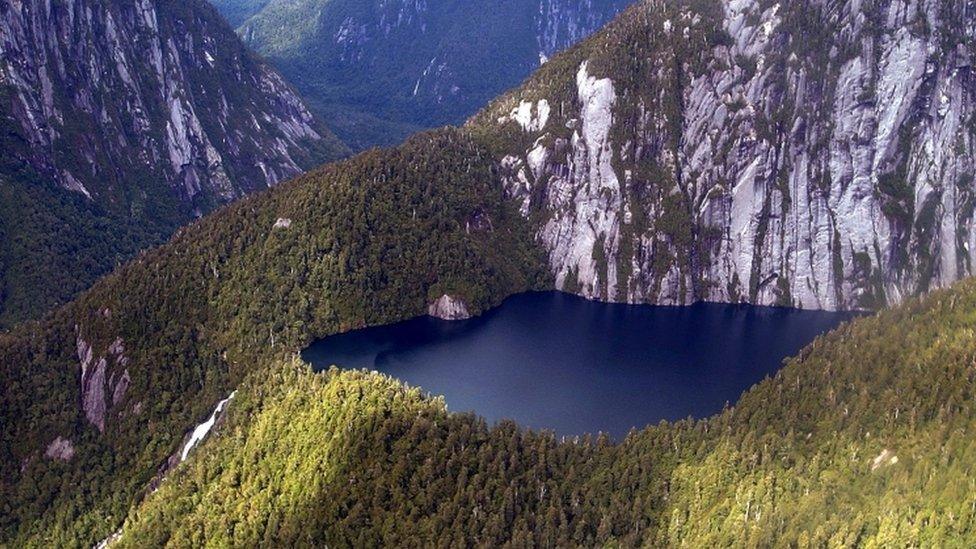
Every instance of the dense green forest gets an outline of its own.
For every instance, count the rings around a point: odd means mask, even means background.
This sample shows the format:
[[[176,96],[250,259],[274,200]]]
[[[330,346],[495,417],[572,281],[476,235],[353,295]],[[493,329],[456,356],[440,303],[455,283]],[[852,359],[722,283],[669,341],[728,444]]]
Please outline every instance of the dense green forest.
[[[447,291],[464,299],[473,311],[481,311],[513,293],[548,285],[541,254],[532,244],[531,236],[503,198],[487,155],[460,131],[446,130],[417,136],[398,149],[371,152],[308,174],[258,196],[242,200],[179,232],[169,244],[140,256],[101,281],[75,301],[38,322],[29,323],[0,338],[0,373],[3,379],[0,462],[11,465],[0,472],[0,543],[90,545],[110,533],[193,423],[209,414],[215,402],[269,357],[297,351],[316,337],[424,314],[429,303]],[[105,398],[103,434],[81,408],[101,393],[83,393],[80,378],[82,346],[91,346],[92,366],[105,357],[104,384],[111,399]],[[59,436],[72,440],[76,455],[66,462],[45,458],[45,447]],[[130,380],[118,399],[113,396],[124,376]]]
[[[0,338],[3,390],[0,450],[3,464],[0,544],[89,546],[124,525],[123,546],[228,544],[431,545],[779,545],[964,545],[976,538],[974,416],[976,336],[976,280],[852,323],[808,346],[776,376],[747,393],[736,407],[707,420],[651,426],[616,443],[600,436],[566,440],[446,411],[443,403],[374,373],[331,371],[317,375],[291,357],[314,337],[421,314],[430,299],[451,290],[480,311],[513,292],[548,285],[539,252],[501,194],[486,152],[461,131],[445,130],[416,137],[399,149],[370,152],[236,204],[179,232],[173,242],[141,256],[53,315]],[[109,365],[113,380],[124,365],[132,377],[128,391],[109,407],[103,434],[79,410],[79,340],[109,359],[115,339],[125,342],[124,358]],[[213,436],[152,493],[160,465],[179,447],[183,434],[236,386],[226,419]],[[73,440],[75,455],[68,461],[46,458],[43,448],[59,436]]]
[[[294,356],[314,338],[423,314],[429,302],[446,292],[460,296],[476,314],[515,292],[552,287],[544,252],[533,244],[533,229],[504,197],[497,160],[506,147],[526,148],[527,136],[495,118],[522,97],[510,94],[465,129],[446,129],[418,135],[395,149],[368,152],[230,205],[178,232],[166,245],[142,253],[63,308],[0,337],[0,546],[89,547],[121,528],[121,546],[280,545],[531,546],[970,546],[976,543],[976,281],[971,280],[844,326],[810,345],[776,375],[747,392],[736,406],[708,419],[650,426],[616,442],[600,436],[566,439],[447,411],[443,402],[375,373],[332,371],[316,374]],[[552,102],[574,100],[571,76],[584,56],[605,54],[611,41],[602,36],[547,64],[525,93],[545,92]],[[187,462],[170,470],[165,466],[190,429],[236,388],[225,419]],[[635,24],[614,27],[616,41],[645,53]],[[725,36],[697,32],[691,57]],[[3,218],[48,222],[38,213],[11,207]],[[681,218],[660,227],[675,238],[686,233]],[[3,221],[5,236],[30,226]]]
[[[135,255],[140,249],[162,243],[175,229],[177,220],[188,221],[187,216],[178,215],[175,205],[162,200],[158,205],[159,211],[171,207],[174,214],[153,219],[133,218],[105,210],[77,193],[58,188],[34,178],[0,176],[0,240],[4,243],[0,248],[0,330],[26,318],[37,318],[57,306],[66,302],[91,285],[98,278]]]
[[[315,375],[299,361],[281,361],[250,376],[241,386],[217,438],[129,514],[120,545],[124,547],[224,545],[431,546],[690,546],[899,547],[964,546],[976,541],[976,430],[976,368],[976,281],[966,281],[955,288],[851,324],[819,339],[775,376],[746,394],[737,406],[711,419],[650,426],[616,445],[602,437],[562,440],[505,423],[492,427],[473,415],[447,413],[444,404],[376,373],[331,371]]]

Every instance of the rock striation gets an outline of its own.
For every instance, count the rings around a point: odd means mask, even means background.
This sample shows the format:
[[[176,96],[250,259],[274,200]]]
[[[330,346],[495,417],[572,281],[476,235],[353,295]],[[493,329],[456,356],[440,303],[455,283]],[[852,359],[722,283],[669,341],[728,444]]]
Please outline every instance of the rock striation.
[[[80,368],[80,381],[81,409],[88,421],[101,432],[105,431],[107,418],[109,410],[119,406],[123,400],[131,382],[131,377],[127,367],[130,361],[125,354],[124,342],[119,337],[108,346],[104,355],[96,356],[92,344],[85,340],[80,329],[77,329],[77,356]]]
[[[146,0],[119,3],[88,0],[2,0],[0,9],[0,122],[3,126],[4,169],[29,167],[41,177],[112,209],[153,208],[159,195],[174,198],[195,216],[256,189],[266,188],[323,160],[334,158],[345,151],[276,72],[248,52],[214,10],[203,1],[169,2]]]
[[[546,249],[557,287],[596,300],[684,305],[699,300],[793,306],[814,309],[874,309],[973,274],[976,136],[976,80],[971,69],[976,50],[976,7],[970,2],[890,0],[868,3],[833,0],[772,1],[736,0],[721,3],[641,2],[580,47],[559,58],[559,68],[544,67],[521,88],[500,99],[470,123],[495,143],[506,192],[537,225],[537,238]],[[538,124],[545,103],[546,121]]]
[[[429,305],[428,310],[429,316],[448,321],[470,319],[471,315],[465,303],[461,300],[446,293]]]

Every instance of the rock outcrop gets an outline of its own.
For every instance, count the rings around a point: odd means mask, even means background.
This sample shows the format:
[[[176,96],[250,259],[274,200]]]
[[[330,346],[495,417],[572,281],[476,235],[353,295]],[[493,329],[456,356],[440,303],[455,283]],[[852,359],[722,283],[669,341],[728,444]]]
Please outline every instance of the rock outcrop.
[[[79,328],[77,338],[77,353],[80,369],[80,382],[81,408],[88,421],[100,431],[105,432],[107,415],[110,409],[118,406],[123,400],[131,382],[131,378],[127,366],[129,362],[122,339],[118,337],[106,350],[105,355],[96,357],[92,345],[83,338]]]
[[[64,461],[69,461],[75,456],[75,449],[71,440],[59,436],[49,444],[45,451],[44,456],[49,459]]]
[[[142,250],[165,241],[177,228],[249,192],[264,189],[314,166],[349,152],[312,113],[278,73],[247,50],[217,12],[203,0],[132,0],[124,2],[93,0],[0,0],[0,202],[0,215],[0,328],[35,317],[75,296],[98,278]]]
[[[428,310],[429,316],[448,321],[470,319],[471,315],[465,303],[461,300],[446,293],[429,305]]]
[[[538,239],[546,248],[558,287],[592,299],[682,305],[699,300],[785,305],[813,309],[873,309],[973,274],[976,136],[976,80],[971,69],[976,49],[976,8],[971,3],[928,0],[887,0],[867,4],[837,0],[808,0],[786,3],[734,0],[705,11],[700,4],[642,2],[577,49],[560,58],[560,69],[543,69],[523,87],[496,102],[471,124],[494,138],[507,192],[529,218],[539,220]]]
[[[155,195],[172,195],[196,216],[212,207],[297,174],[314,163],[343,154],[345,149],[320,125],[280,76],[244,48],[227,25],[203,0],[176,2],[144,0],[122,3],[87,0],[5,0],[0,3],[0,107],[5,168],[29,167],[42,177],[112,209],[153,208]]]

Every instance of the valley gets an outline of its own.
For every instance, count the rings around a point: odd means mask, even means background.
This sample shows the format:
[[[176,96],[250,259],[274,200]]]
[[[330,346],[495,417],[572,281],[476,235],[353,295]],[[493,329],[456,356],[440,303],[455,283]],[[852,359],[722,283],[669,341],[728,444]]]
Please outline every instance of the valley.
[[[976,288],[969,254],[976,240],[974,217],[976,5],[968,0],[801,0],[644,0],[625,9],[592,36],[549,57],[522,84],[496,97],[462,125],[416,133],[397,145],[330,162],[350,152],[280,75],[246,48],[214,8],[200,1],[141,0],[136,4],[0,0],[3,155],[0,176],[0,297],[19,308],[0,313],[10,327],[0,340],[0,546],[36,547],[277,546],[691,546],[970,546],[976,539]],[[241,26],[289,5],[353,9],[349,3],[235,2]],[[402,41],[423,33],[424,20],[408,9],[378,23]],[[298,43],[317,20],[308,16],[274,43],[309,62]],[[510,14],[498,9],[480,22],[507,31]],[[480,43],[462,32],[459,41],[475,51],[507,42]],[[339,353],[365,364],[331,368]],[[378,135],[398,135],[370,121]]]
[[[266,58],[292,82],[321,118],[328,121],[339,137],[355,150],[396,144],[412,133],[446,124],[459,125],[497,95],[517,85],[551,57],[593,33],[629,5],[633,0],[314,0],[299,2],[287,0],[210,0],[213,5],[230,20],[245,43]]]
[[[0,209],[0,329],[39,317],[76,296],[100,277],[145,249],[165,242],[178,228],[246,194],[270,187],[321,163],[340,158],[350,153],[277,72],[245,48],[215,10],[203,1],[176,2],[145,0],[123,4],[87,1],[8,1],[0,2],[0,187],[5,199]]]

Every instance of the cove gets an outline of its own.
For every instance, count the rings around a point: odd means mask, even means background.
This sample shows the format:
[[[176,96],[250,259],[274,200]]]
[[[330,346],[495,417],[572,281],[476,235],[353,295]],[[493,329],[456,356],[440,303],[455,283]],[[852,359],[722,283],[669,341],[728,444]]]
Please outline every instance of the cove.
[[[598,303],[555,291],[516,295],[478,318],[453,323],[424,316],[392,325],[359,330],[319,340],[304,351],[303,358],[319,370],[332,366],[374,369],[445,398],[452,411],[473,411],[489,420],[512,419],[521,425],[569,436],[603,431],[619,439],[634,427],[690,417],[701,418],[721,411],[726,404],[734,404],[743,392],[781,367],[783,359],[792,356],[816,337],[855,315],[851,314],[704,303],[686,307],[668,307]]]

